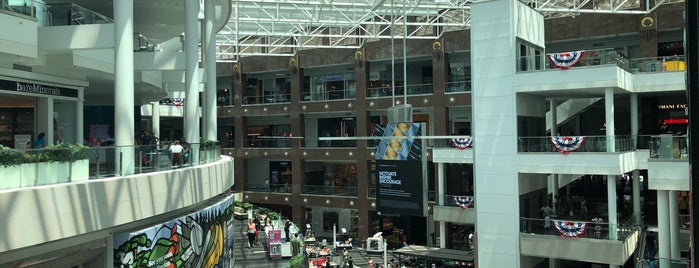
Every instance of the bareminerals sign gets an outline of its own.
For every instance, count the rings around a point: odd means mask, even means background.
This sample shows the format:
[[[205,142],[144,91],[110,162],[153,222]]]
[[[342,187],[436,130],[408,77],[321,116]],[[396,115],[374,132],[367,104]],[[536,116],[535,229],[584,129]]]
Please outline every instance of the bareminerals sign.
[[[77,97],[78,97],[78,91],[74,89],[52,86],[34,83],[20,82],[18,81],[0,80],[0,90],[34,94],[49,96]]]

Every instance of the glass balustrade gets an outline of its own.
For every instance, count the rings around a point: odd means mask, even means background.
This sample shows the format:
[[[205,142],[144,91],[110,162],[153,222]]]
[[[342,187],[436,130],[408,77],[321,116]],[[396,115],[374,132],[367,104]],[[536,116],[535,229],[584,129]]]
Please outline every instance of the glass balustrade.
[[[658,57],[638,58],[629,60],[629,68],[632,73],[654,73],[661,72],[682,71],[686,70],[686,66],[685,59],[684,55],[676,55],[674,56]]]
[[[98,24],[104,24],[113,23],[113,19],[78,5],[69,3],[67,4],[47,4],[45,9],[46,15],[45,24],[42,26],[56,26],[75,25]]]
[[[528,152],[560,152],[564,151],[571,152],[626,152],[635,150],[635,143],[631,136],[625,135],[623,136],[615,136],[611,137],[601,136],[589,136],[553,137],[549,136],[535,137],[518,137],[518,143],[519,147],[517,151],[521,153]],[[567,138],[577,139],[579,140],[562,140]],[[611,147],[611,151],[607,149]],[[561,140],[556,140],[560,138]]]
[[[5,189],[10,188],[29,187],[39,185],[47,185],[121,176],[121,170],[125,170],[129,174],[137,174],[195,166],[220,160],[220,145],[216,142],[189,144],[189,150],[185,150],[181,155],[172,154],[168,149],[168,145],[162,146],[108,146],[92,147],[70,144],[51,146],[44,149],[30,149],[22,151],[6,148],[0,149],[0,160],[7,162],[11,158],[13,162],[4,163],[0,166],[1,172],[13,172],[6,174],[2,180],[6,180],[10,186],[0,187]],[[133,164],[133,168],[121,168],[123,162],[133,160],[129,165]]]
[[[665,135],[651,136],[649,144],[650,158],[655,159],[665,159],[684,160],[688,160],[689,141],[687,135],[678,136],[670,134]]]
[[[573,220],[562,218],[550,217],[550,219],[528,218],[521,217],[520,220],[520,232],[524,233],[542,235],[560,236],[568,238],[581,238],[610,240],[609,232],[610,228],[616,229],[616,240],[623,241],[635,232],[640,232],[639,227],[627,224],[611,224],[607,222],[599,221],[587,221]]]
[[[594,66],[614,64],[626,70],[629,70],[629,60],[627,56],[612,48],[608,49],[588,50],[583,51],[583,55],[575,65],[574,63],[573,68],[588,66]],[[517,68],[517,72],[548,70],[552,70],[554,69],[559,70],[552,61],[548,59],[546,55],[534,55],[530,56],[518,57]]]

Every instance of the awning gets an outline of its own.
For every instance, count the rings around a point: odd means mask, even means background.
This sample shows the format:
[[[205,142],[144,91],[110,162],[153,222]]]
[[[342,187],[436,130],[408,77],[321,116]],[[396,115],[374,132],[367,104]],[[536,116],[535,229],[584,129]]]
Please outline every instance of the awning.
[[[449,249],[446,249],[414,245],[410,245],[401,248],[394,251],[394,254],[399,254],[425,258],[440,259],[448,261],[461,261],[472,262],[474,259],[473,253],[471,252]]]

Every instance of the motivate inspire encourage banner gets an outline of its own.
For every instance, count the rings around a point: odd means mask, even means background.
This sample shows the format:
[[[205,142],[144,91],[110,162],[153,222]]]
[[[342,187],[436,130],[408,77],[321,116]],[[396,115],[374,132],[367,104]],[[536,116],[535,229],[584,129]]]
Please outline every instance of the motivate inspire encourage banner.
[[[425,216],[426,212],[425,201],[425,180],[423,156],[424,152],[421,139],[421,123],[406,123],[389,124],[384,127],[380,127],[376,134],[381,138],[377,146],[376,159],[377,210],[383,213],[417,216]]]

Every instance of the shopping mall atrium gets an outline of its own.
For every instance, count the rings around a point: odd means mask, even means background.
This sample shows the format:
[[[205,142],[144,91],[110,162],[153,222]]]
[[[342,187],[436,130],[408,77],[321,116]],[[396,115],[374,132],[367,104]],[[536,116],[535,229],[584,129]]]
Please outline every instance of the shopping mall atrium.
[[[343,249],[380,255],[384,249],[403,258],[408,267],[563,267],[690,267],[691,201],[688,77],[694,77],[687,37],[697,38],[688,10],[698,4],[679,0],[315,0],[0,0],[0,187],[0,267],[246,267],[235,260],[249,219],[282,231],[264,236],[269,259],[291,259],[289,238],[298,234],[308,246],[326,247],[337,254]],[[283,229],[287,218],[294,228],[288,233]]]

